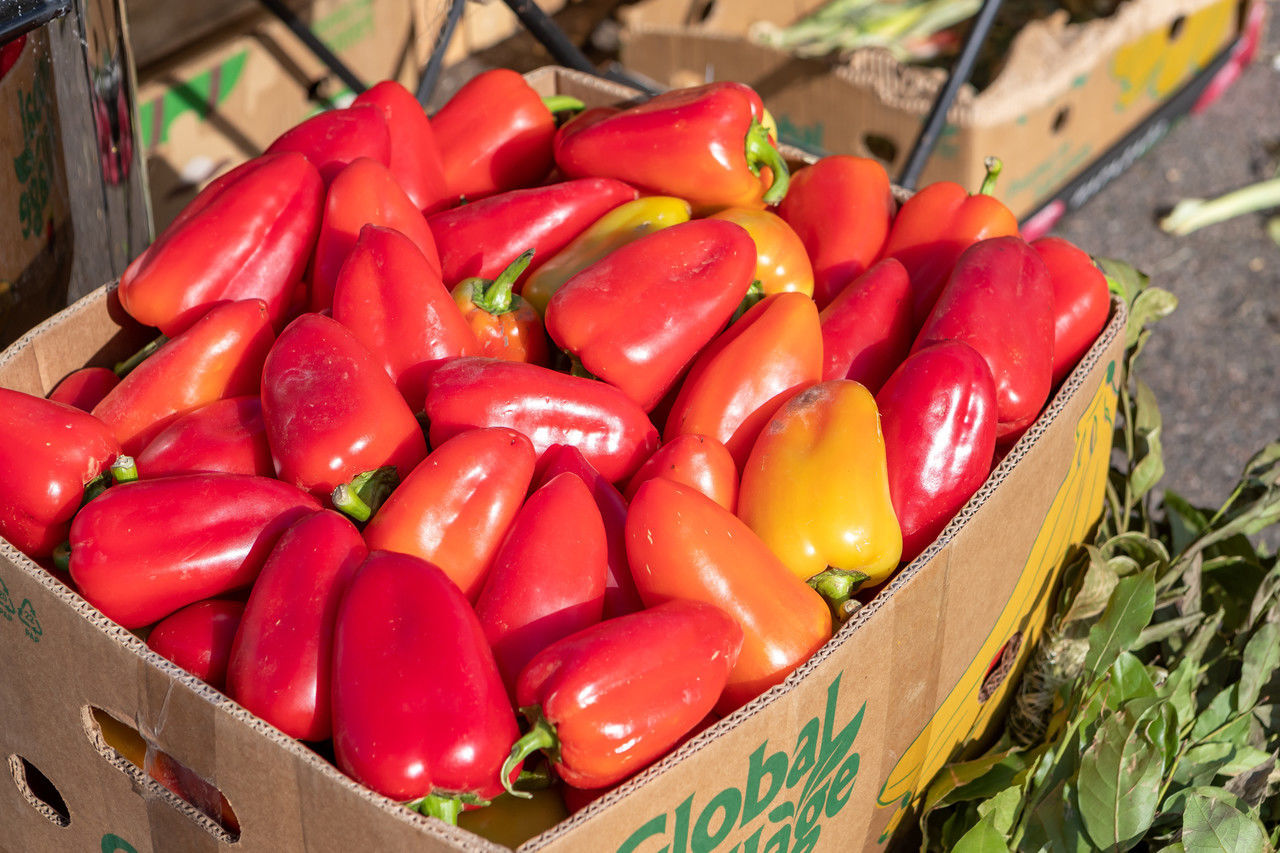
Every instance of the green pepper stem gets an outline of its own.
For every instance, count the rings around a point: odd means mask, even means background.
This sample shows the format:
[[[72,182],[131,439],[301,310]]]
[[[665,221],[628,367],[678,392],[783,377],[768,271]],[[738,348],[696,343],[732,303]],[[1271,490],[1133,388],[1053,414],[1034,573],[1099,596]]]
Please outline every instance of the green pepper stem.
[[[507,266],[496,278],[490,281],[480,278],[472,279],[471,301],[479,308],[492,315],[509,313],[518,307],[519,299],[513,292],[514,284],[529,265],[536,250],[529,248]]]
[[[559,740],[553,724],[544,717],[537,705],[520,709],[531,719],[531,729],[513,744],[510,754],[504,763],[500,772],[502,784],[509,794],[523,798],[531,798],[531,794],[516,789],[511,780],[514,771],[524,760],[538,750],[545,750],[553,761],[558,760],[559,754]]]
[[[110,474],[116,485],[139,480],[139,472],[134,458],[130,456],[121,454],[110,466]]]
[[[331,494],[331,501],[334,507],[358,522],[367,522],[399,483],[395,466],[384,466],[376,469],[359,474],[349,482],[341,484],[335,488]]]
[[[773,176],[771,185],[764,195],[762,200],[769,205],[779,204],[786,195],[790,179],[789,170],[783,157],[769,137],[768,130],[758,121],[753,119],[745,140],[746,161],[753,174],[759,175],[762,165],[770,168]]]
[[[579,357],[569,352],[570,360],[569,374],[576,377],[597,380],[599,377],[589,371],[581,361]]]
[[[113,481],[110,471],[105,471],[86,483],[84,489],[81,502],[82,507],[103,493]]]
[[[581,100],[567,95],[555,95],[544,97],[541,99],[546,108],[553,114],[570,111],[576,112],[585,109],[585,104]]]
[[[168,337],[162,334],[139,350],[127,359],[118,363],[113,367],[113,371],[118,377],[123,378],[168,341]]]
[[[429,817],[434,817],[452,826],[457,826],[457,819],[462,809],[462,801],[457,797],[430,794],[412,803],[410,807]]]
[[[807,583],[822,596],[827,603],[838,622],[842,622],[852,613],[845,607],[853,595],[870,578],[867,574],[853,570],[846,570],[833,567],[827,569],[809,578]]]
[[[765,298],[765,295],[761,281],[757,278],[751,284],[735,312],[731,318],[730,324],[737,322],[745,313]]]
[[[1002,162],[998,157],[990,156],[984,159],[984,165],[986,169],[986,174],[977,194],[986,195],[993,195],[995,184],[1002,170],[1003,166]]]
[[[51,555],[52,562],[57,569],[64,572],[69,572],[69,569],[72,549],[69,541],[58,544]]]

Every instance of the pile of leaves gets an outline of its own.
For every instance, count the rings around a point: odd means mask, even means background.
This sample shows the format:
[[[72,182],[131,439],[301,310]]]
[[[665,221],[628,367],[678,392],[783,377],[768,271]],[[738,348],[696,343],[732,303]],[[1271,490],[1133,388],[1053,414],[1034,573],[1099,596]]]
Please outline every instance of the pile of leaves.
[[[1122,386],[1106,506],[1096,537],[1066,566],[1056,614],[1029,662],[1000,739],[981,757],[947,766],[928,790],[920,815],[921,849],[965,852],[1054,850],[1267,851],[1280,846],[1280,770],[1280,561],[1259,544],[1261,534],[1280,523],[1280,440],[1250,459],[1230,497],[1215,511],[1193,506],[1173,491],[1155,492],[1163,471],[1160,415],[1154,396],[1133,370],[1154,321],[1172,311],[1177,301],[1127,265],[1104,261],[1113,289],[1131,305],[1125,381]]]

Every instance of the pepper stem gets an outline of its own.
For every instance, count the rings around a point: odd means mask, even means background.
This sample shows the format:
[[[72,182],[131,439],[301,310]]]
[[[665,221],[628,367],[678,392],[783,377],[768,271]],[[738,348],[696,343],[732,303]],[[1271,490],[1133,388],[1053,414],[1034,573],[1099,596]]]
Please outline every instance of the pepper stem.
[[[118,363],[113,367],[113,371],[118,377],[123,378],[157,350],[170,339],[162,334],[139,350],[127,359]]]
[[[765,295],[762,283],[758,278],[752,282],[730,321],[731,324],[737,321],[748,311],[757,304],[764,299]]]
[[[82,496],[81,507],[100,495],[108,488],[112,481],[111,473],[103,472],[85,484],[84,491]]]
[[[576,112],[585,109],[585,104],[581,100],[567,95],[555,95],[544,97],[541,99],[546,108],[553,114],[570,111]]]
[[[72,549],[69,540],[56,546],[51,556],[52,561],[56,569],[65,572],[69,572],[69,569]]]
[[[139,480],[139,472],[134,458],[127,455],[119,455],[110,467],[110,474],[116,485]]]
[[[789,184],[789,170],[783,157],[771,140],[767,129],[758,121],[753,119],[745,140],[746,161],[753,174],[758,175],[762,166],[768,166],[772,172],[772,183],[761,199],[768,205],[774,205],[782,201],[786,194]]]
[[[870,577],[866,574],[858,571],[841,569],[829,566],[827,569],[809,578],[807,583],[824,598],[837,622],[843,622],[852,612],[846,605],[858,590]]]
[[[334,507],[358,522],[368,521],[398,484],[399,480],[395,466],[385,466],[359,474],[349,482],[341,484],[332,491],[331,500]]]
[[[531,798],[531,794],[516,789],[511,780],[514,771],[524,760],[538,750],[545,750],[553,762],[559,759],[559,740],[553,724],[543,715],[540,708],[535,705],[520,709],[530,719],[531,725],[530,730],[514,743],[509,756],[504,763],[500,772],[501,780],[508,793],[521,798]]]
[[[457,819],[462,809],[462,801],[459,797],[431,794],[406,804],[410,808],[427,816],[436,818],[452,826],[457,826]]]
[[[993,195],[995,184],[1002,170],[1003,166],[1002,162],[998,157],[990,156],[984,159],[984,165],[986,169],[986,174],[977,194],[986,195]]]
[[[513,292],[514,284],[529,265],[536,251],[530,247],[513,261],[491,282],[481,278],[473,279],[471,301],[479,308],[492,315],[509,313],[518,307],[518,299]]]

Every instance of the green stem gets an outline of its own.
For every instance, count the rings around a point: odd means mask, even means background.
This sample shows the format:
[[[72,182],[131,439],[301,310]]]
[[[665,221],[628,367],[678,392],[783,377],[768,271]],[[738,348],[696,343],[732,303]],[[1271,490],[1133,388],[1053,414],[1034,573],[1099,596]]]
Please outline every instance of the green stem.
[[[731,319],[730,325],[738,320],[748,311],[757,304],[764,299],[765,295],[761,281],[756,278],[752,283],[739,305]]]
[[[995,184],[1002,170],[1003,166],[1002,162],[999,158],[991,156],[986,158],[984,162],[986,169],[986,174],[977,194],[988,195],[993,195]]]
[[[545,750],[553,763],[559,759],[559,741],[554,727],[545,717],[538,706],[529,706],[520,710],[530,719],[531,729],[513,744],[511,751],[500,772],[501,780],[508,793],[521,798],[530,798],[531,794],[516,789],[511,781],[512,773],[524,760],[538,750]]]
[[[448,797],[435,794],[430,794],[408,805],[412,808],[427,816],[436,818],[452,826],[457,826],[457,819],[462,809],[462,801],[456,797]]]
[[[824,598],[838,623],[845,621],[852,612],[846,608],[853,595],[870,578],[866,573],[830,567],[808,579],[808,584]]]
[[[471,279],[471,301],[479,308],[492,315],[509,313],[518,307],[518,299],[513,292],[514,284],[529,265],[536,251],[530,247],[513,261],[494,279],[490,281],[482,278]]]
[[[62,543],[55,547],[52,556],[52,561],[56,569],[69,573],[69,568],[71,556],[71,546],[69,541]]]
[[[1177,235],[1187,235],[1201,228],[1228,220],[1239,216],[1280,206],[1280,176],[1238,189],[1213,199],[1185,199],[1178,202],[1169,215],[1162,219],[1159,224],[1162,230]]]
[[[570,111],[577,112],[583,110],[585,106],[584,102],[571,96],[565,95],[546,96],[541,99],[546,108],[553,114]]]
[[[581,361],[576,355],[569,353],[570,358],[570,362],[569,374],[576,377],[592,379],[598,379],[598,377],[592,373],[583,365]]]
[[[769,205],[774,205],[782,201],[787,192],[790,178],[786,162],[770,138],[767,129],[758,121],[753,119],[745,140],[745,150],[747,163],[753,174],[759,175],[762,165],[770,168],[773,176],[771,185],[764,195],[762,200]]]
[[[116,484],[120,484],[137,481],[139,477],[139,472],[134,458],[127,455],[120,455],[110,467],[110,474]]]
[[[128,374],[170,339],[162,334],[125,360],[116,364],[113,369],[114,374],[122,378]]]
[[[110,472],[104,472],[99,475],[85,484],[84,490],[81,503],[82,507],[101,494],[107,489],[112,482],[112,478]]]
[[[367,522],[399,483],[395,466],[385,466],[358,475],[349,482],[341,484],[332,491],[331,500],[334,507],[358,522]]]

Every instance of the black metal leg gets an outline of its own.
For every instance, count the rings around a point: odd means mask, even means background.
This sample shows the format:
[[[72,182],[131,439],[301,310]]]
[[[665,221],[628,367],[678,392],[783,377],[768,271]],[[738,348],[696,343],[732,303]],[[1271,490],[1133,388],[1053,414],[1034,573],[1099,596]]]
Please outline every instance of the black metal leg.
[[[457,26],[461,19],[467,0],[451,0],[445,21],[438,35],[428,62],[421,75],[416,93],[417,100],[425,108],[437,84],[447,50]]]
[[[343,81],[345,85],[357,94],[364,92],[367,88],[363,81],[333,53],[291,9],[280,0],[259,0],[260,4],[283,22],[321,62]]]

